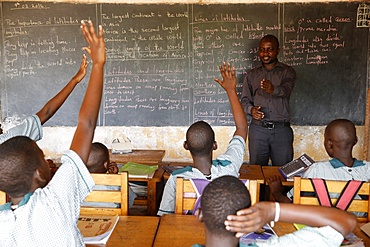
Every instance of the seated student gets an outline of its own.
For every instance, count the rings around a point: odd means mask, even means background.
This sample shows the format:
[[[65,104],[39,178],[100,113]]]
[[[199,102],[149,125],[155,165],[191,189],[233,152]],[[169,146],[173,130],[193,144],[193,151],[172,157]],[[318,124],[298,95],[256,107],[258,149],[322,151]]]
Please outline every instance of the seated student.
[[[249,208],[250,202],[249,191],[240,180],[232,176],[223,176],[214,180],[207,186],[203,192],[201,200],[201,208],[198,209],[197,216],[200,221],[204,221],[206,229],[206,246],[234,247],[238,246],[239,238],[244,234],[259,230],[267,223],[273,220],[292,223],[301,223],[309,226],[290,234],[279,237],[273,236],[265,242],[258,242],[247,246],[279,246],[283,247],[288,246],[340,246],[345,236],[355,229],[357,222],[356,217],[349,213],[335,208],[280,203],[269,202],[258,202]],[[195,244],[193,247],[200,246]]]
[[[109,155],[109,151],[107,147],[103,144],[99,142],[93,142],[91,148],[88,160],[86,164],[87,168],[90,173],[103,173],[118,174],[119,169],[115,162],[110,162]],[[93,190],[120,190],[119,186],[101,186],[95,185]],[[129,186],[129,207],[130,209],[133,205],[136,195],[133,190]],[[84,206],[95,206],[100,204],[93,204],[90,202],[84,202]],[[121,205],[112,205],[105,203],[104,207],[118,207]]]
[[[357,142],[357,138],[355,125],[350,120],[344,119],[337,119],[330,122],[325,129],[324,136],[324,144],[326,152],[332,159],[326,162],[318,162],[313,164],[303,173],[302,177],[307,178],[321,178],[329,180],[341,180],[346,181],[351,180],[370,181],[370,162],[364,161],[360,161],[353,157],[352,152],[353,147]],[[291,202],[293,198],[293,189],[287,193],[287,197],[283,193],[284,190],[279,177],[275,176],[267,179],[270,190],[276,201],[283,202]]]
[[[213,151],[218,147],[214,136],[214,132],[210,125],[203,121],[196,122],[189,127],[186,134],[186,140],[184,143],[184,148],[190,151],[193,161],[193,167],[189,166],[173,172],[166,183],[163,194],[162,200],[157,215],[174,213],[175,208],[176,182],[176,177],[193,178],[198,178],[211,180],[224,175],[232,175],[238,178],[239,169],[243,162],[245,146],[245,142],[248,130],[248,124],[242,107],[236,92],[236,81],[235,68],[231,68],[230,64],[226,65],[225,63],[219,66],[223,81],[215,79],[224,89],[228,95],[235,123],[236,129],[227,149],[225,153],[219,156],[216,160],[212,161]]]
[[[16,136],[6,141],[0,145],[0,190],[8,194],[11,201],[0,206],[0,246],[84,246],[83,238],[77,227],[81,203],[90,192],[95,183],[85,165],[89,155],[102,97],[104,66],[106,60],[103,30],[100,25],[97,35],[91,20],[88,25],[83,21],[81,25],[82,32],[88,44],[84,49],[90,56],[92,61],[92,69],[89,81],[79,114],[77,127],[69,150],[65,152],[61,159],[62,165],[49,183],[50,171],[41,149],[37,146],[36,142],[25,136]]]
[[[63,104],[68,97],[72,92],[78,83],[85,77],[88,64],[86,60],[86,56],[83,55],[79,70],[76,74],[63,89],[45,104],[41,110],[34,115],[29,117],[25,119],[18,125],[6,131],[5,130],[4,134],[0,124],[0,144],[7,140],[15,136],[27,136],[35,141],[41,140],[43,134],[41,126],[53,116]]]

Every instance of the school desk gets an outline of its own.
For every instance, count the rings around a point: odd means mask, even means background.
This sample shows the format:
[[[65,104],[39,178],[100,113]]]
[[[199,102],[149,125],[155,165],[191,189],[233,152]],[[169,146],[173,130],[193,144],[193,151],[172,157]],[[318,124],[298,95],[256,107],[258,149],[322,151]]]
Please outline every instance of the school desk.
[[[129,178],[129,182],[147,182],[147,194],[146,198],[137,198],[134,203],[137,205],[147,205],[147,215],[155,216],[158,210],[159,206],[159,200],[162,194],[161,192],[162,190],[159,185],[163,181],[163,177],[164,169],[157,169],[152,178]],[[128,162],[134,162],[142,164],[153,165],[160,165],[165,154],[165,150],[139,150],[133,149],[132,153],[118,154],[112,154],[112,150],[109,150],[110,158],[110,162],[115,162],[119,164],[124,164]]]
[[[112,233],[105,247],[133,246],[147,247],[151,247],[155,238],[156,233],[158,225],[160,218],[152,216],[120,216],[119,220]],[[90,244],[86,247],[101,246],[99,245],[90,245]]]
[[[265,200],[269,200],[274,201],[273,197],[270,192],[268,185],[268,181],[267,183],[266,180],[267,178],[272,176],[275,175],[279,176],[283,186],[285,187],[292,187],[294,183],[293,181],[288,181],[282,176],[278,170],[278,166],[262,166],[262,170],[265,180],[264,195]],[[286,188],[288,189],[290,188]]]
[[[196,217],[191,215],[182,215],[173,214],[169,215],[163,215],[160,221],[157,232],[154,242],[154,247],[185,246],[189,247],[196,243],[205,245],[205,234],[204,223],[198,221]],[[296,229],[292,223],[276,222],[274,228],[273,228],[277,235],[278,236],[282,236],[286,234],[292,233],[296,231]],[[357,227],[354,232],[357,236],[363,239],[365,246],[370,246],[366,244],[369,243],[369,238]]]
[[[287,181],[281,174],[278,170],[279,167],[277,166],[262,166],[262,170],[265,180],[269,177],[273,176],[274,175],[278,175],[280,178],[282,182],[283,186],[293,186],[294,182],[292,181]],[[267,181],[266,184],[268,184]]]
[[[192,215],[187,215],[170,214],[162,216],[159,224],[156,236],[154,242],[154,247],[163,247],[174,246],[178,247],[185,246],[189,247],[196,243],[205,245],[205,236],[204,223],[198,221],[196,217]]]
[[[132,162],[157,165],[162,162],[162,160],[165,154],[165,150],[145,150],[133,149],[131,153],[119,154],[112,154],[112,150],[110,148],[109,152],[110,156],[110,161],[113,162],[124,164],[130,161]]]

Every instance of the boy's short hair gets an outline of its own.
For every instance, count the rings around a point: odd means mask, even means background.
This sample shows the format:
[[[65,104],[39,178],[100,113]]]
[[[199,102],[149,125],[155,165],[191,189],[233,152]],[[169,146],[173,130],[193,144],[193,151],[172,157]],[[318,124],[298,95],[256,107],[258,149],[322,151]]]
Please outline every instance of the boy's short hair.
[[[0,190],[3,191],[12,197],[21,197],[30,192],[34,174],[36,170],[42,166],[42,162],[46,162],[44,159],[43,153],[34,141],[27,137],[23,136],[16,136],[6,141],[0,145]]]
[[[228,215],[235,215],[238,210],[250,207],[250,195],[248,190],[245,185],[237,178],[233,176],[224,176],[217,178],[207,185],[203,192],[201,199],[201,209],[203,216],[203,220],[208,230],[214,234],[228,236],[236,234],[226,230],[224,223]]]
[[[108,168],[104,166],[104,163],[109,163],[109,152],[107,147],[103,144],[99,142],[95,142],[93,143],[92,144],[90,154],[86,165],[90,173],[106,173]]]
[[[186,136],[186,141],[190,152],[196,155],[203,155],[208,154],[212,151],[214,142],[215,140],[215,135],[213,130],[209,124],[203,121],[199,121],[192,124],[187,131]]]
[[[356,128],[353,122],[347,119],[336,119],[332,121],[326,126],[325,131],[331,131],[332,133],[331,139],[332,138],[334,138],[342,148],[349,147],[347,146],[351,147],[356,144],[357,141]]]

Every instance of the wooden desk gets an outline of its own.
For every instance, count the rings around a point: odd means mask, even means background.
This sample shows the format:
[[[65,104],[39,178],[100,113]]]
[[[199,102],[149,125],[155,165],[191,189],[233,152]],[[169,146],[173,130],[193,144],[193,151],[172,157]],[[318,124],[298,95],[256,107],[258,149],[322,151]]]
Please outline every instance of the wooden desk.
[[[163,189],[158,186],[163,180],[164,169],[158,169],[155,173],[152,178],[129,178],[129,182],[147,182],[147,194],[146,198],[137,198],[134,203],[138,205],[147,205],[147,214],[155,217],[159,207],[159,200],[162,194],[161,192]],[[165,150],[133,150],[132,153],[120,154],[112,154],[111,150],[109,150],[110,157],[110,161],[122,164],[129,162],[133,162],[150,165],[160,165],[165,154]]]
[[[160,221],[156,236],[154,242],[154,247],[181,246],[191,246],[194,244],[201,244],[205,245],[205,234],[204,223],[198,221],[195,216],[189,215],[177,215],[173,214],[171,215],[163,215]],[[279,237],[296,231],[296,229],[292,223],[276,222],[273,229]],[[366,247],[369,238],[367,236],[360,235],[354,231],[355,234],[360,237],[364,240]]]
[[[269,177],[273,176],[274,175],[278,175],[280,178],[282,182],[283,186],[293,186],[294,184],[294,182],[292,181],[287,181],[281,174],[278,170],[278,166],[262,166],[262,170],[265,180]]]
[[[240,169],[239,172],[239,179],[243,179],[256,180],[259,184],[263,184],[265,181],[263,173],[260,165],[255,165],[243,164]]]
[[[110,157],[110,161],[113,162],[120,163],[124,164],[130,161],[133,162],[148,164],[152,164],[155,165],[161,163],[163,158],[165,154],[165,150],[133,150],[132,153],[120,154],[112,154],[111,149],[109,151]]]
[[[286,181],[286,180],[281,174],[278,170],[278,166],[262,166],[262,170],[265,180],[265,185],[266,183],[265,190],[265,200],[270,200],[274,201],[273,197],[270,192],[268,185],[267,187],[268,183],[266,181],[267,178],[275,175],[279,176],[281,181],[282,181],[282,185],[287,187],[291,187],[295,184],[294,183],[293,181]]]
[[[119,221],[116,226],[106,245],[103,246],[109,247],[130,246],[151,247],[155,238],[156,233],[160,217],[140,216],[120,216]],[[97,246],[101,245],[90,245],[89,243],[88,247]]]
[[[154,247],[163,247],[174,246],[178,247],[182,246],[186,246],[188,247],[194,244],[201,244],[205,245],[205,232],[204,223],[198,221],[196,216],[190,215],[185,215],[170,214],[161,216],[161,218],[157,232],[154,242]]]
[[[147,184],[147,198],[145,199],[135,199],[135,204],[144,205],[142,204],[147,205],[147,215],[154,216],[156,215],[159,208],[159,202],[162,195],[163,189],[163,185],[162,187],[158,186],[162,181],[163,183],[163,175],[165,171],[159,166],[157,170],[155,172],[152,178],[129,178],[129,182],[146,182]]]

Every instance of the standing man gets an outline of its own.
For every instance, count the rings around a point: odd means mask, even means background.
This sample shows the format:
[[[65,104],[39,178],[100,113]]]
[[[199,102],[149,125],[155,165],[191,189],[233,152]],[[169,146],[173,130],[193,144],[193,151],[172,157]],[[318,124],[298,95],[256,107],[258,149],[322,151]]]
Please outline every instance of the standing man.
[[[295,84],[296,76],[295,70],[291,67],[278,61],[277,56],[280,50],[278,39],[272,35],[266,35],[260,40],[258,54],[261,61],[260,65],[248,71],[243,81],[242,97],[241,101],[244,108],[244,112],[252,116],[248,137],[249,147],[250,164],[257,164],[266,166],[271,158],[273,166],[280,166],[285,164],[293,159],[293,131],[290,125],[289,102],[290,96]]]

